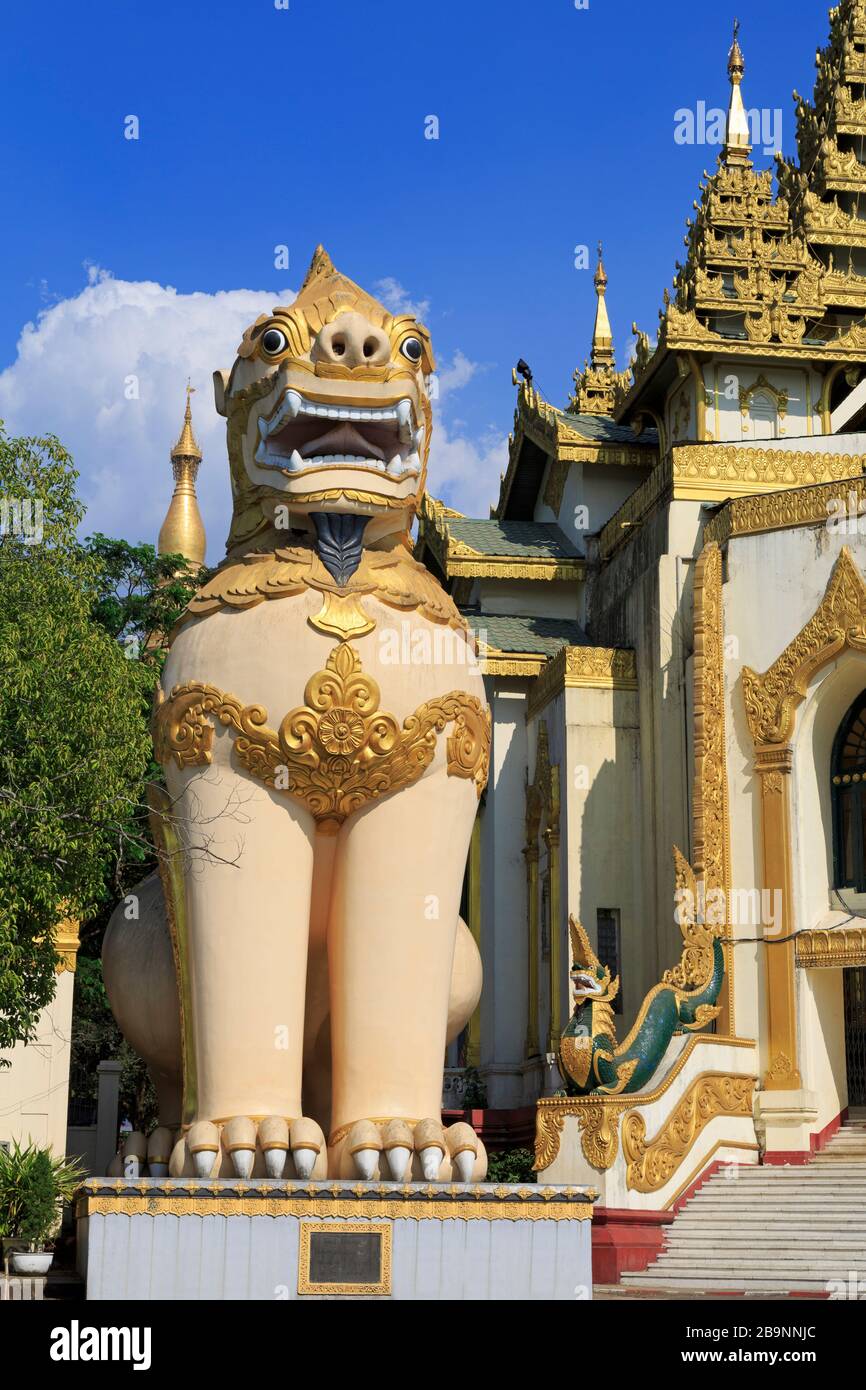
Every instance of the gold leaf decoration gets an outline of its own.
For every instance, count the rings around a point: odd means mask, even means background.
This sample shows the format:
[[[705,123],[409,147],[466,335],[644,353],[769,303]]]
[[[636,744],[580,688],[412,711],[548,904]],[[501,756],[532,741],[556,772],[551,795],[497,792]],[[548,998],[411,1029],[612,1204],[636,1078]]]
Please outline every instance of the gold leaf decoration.
[[[755,1081],[753,1077],[706,1074],[697,1078],[675,1107],[655,1138],[647,1142],[645,1118],[636,1110],[628,1114],[622,1122],[623,1155],[626,1161],[626,1184],[630,1190],[646,1193],[658,1191],[670,1180],[705,1127],[718,1115],[751,1117]]]
[[[196,682],[180,685],[158,704],[154,721],[156,758],[164,765],[173,759],[180,769],[211,762],[215,718],[235,732],[233,755],[252,776],[304,805],[318,822],[336,828],[353,812],[418,780],[434,758],[437,736],[449,723],[455,728],[446,745],[447,775],[473,780],[479,798],[487,780],[490,746],[490,713],[476,697],[457,690],[426,702],[400,724],[392,714],[381,710],[379,684],[363,673],[359,654],[343,641],[330,654],[325,668],[312,675],[304,691],[305,705],[288,712],[276,731],[267,725],[267,712],[259,705],[246,705],[215,687]]]

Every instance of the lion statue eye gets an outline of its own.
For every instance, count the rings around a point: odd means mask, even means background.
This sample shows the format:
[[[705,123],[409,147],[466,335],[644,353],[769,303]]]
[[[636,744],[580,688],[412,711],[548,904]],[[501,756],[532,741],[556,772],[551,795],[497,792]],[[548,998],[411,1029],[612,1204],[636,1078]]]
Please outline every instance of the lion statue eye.
[[[262,335],[261,342],[262,347],[265,352],[270,355],[275,356],[283,352],[288,345],[286,336],[281,330],[274,328],[270,328]]]
[[[400,351],[408,360],[414,364],[420,362],[423,352],[423,346],[420,340],[414,336],[410,336],[405,339],[400,347]]]

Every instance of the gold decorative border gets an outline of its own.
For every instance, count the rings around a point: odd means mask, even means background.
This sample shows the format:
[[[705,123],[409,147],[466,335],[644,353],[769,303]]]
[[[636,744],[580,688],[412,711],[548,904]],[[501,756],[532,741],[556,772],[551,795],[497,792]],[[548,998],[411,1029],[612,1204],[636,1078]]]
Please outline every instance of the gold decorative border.
[[[730,834],[726,752],[726,720],[724,666],[724,623],[722,554],[718,545],[710,542],[704,549],[697,562],[694,585],[694,753],[695,767],[693,801],[694,847],[694,869],[696,877],[704,881],[706,894],[721,888],[726,903],[730,902]],[[719,1002],[722,1010],[719,1026],[724,1033],[735,1033],[734,992],[734,948],[731,942],[723,946],[725,961],[725,980]]]
[[[419,780],[436,754],[437,736],[449,724],[455,731],[446,741],[446,775],[473,781],[478,799],[486,785],[490,756],[491,715],[475,696],[456,690],[426,702],[400,724],[393,714],[381,710],[379,684],[363,672],[359,653],[345,640],[333,649],[324,668],[310,677],[303,692],[307,704],[287,713],[276,730],[267,726],[267,712],[261,705],[243,705],[239,699],[198,681],[174,687],[167,699],[159,688],[153,723],[155,757],[164,767],[173,759],[181,769],[211,763],[216,719],[233,730],[232,757],[252,776],[306,808],[322,829],[333,834],[347,817],[379,797],[395,793]]]
[[[622,1143],[626,1169],[626,1187],[641,1193],[657,1192],[669,1182],[707,1125],[719,1115],[751,1118],[753,1108],[753,1097],[756,1081],[754,1077],[706,1073],[696,1079],[678,1102],[653,1139],[647,1141],[645,1118],[636,1110],[624,1116],[622,1123]]]
[[[672,448],[673,487],[675,499],[713,500],[762,493],[772,489],[781,489],[842,480],[863,471],[860,455],[745,447],[734,444],[690,444]]]
[[[827,501],[839,497],[840,486],[856,492],[861,503],[866,496],[862,462],[859,456],[745,448],[735,445],[699,444],[675,446],[672,455],[667,455],[602,528],[598,543],[599,559],[608,561],[662,500],[697,500],[727,504],[705,526],[704,539],[724,545],[731,535],[756,533],[828,520]],[[738,481],[729,456],[740,454],[739,472],[749,472],[748,481]],[[770,455],[773,468],[765,468]]]
[[[834,929],[813,929],[802,931],[797,937],[795,943],[795,957],[797,967],[803,969],[834,969],[848,967],[866,967],[866,925],[857,927],[841,927]]]
[[[831,515],[830,504],[841,501],[847,506],[852,500],[856,516],[866,502],[866,479],[861,475],[815,485],[731,500],[704,527],[704,540],[724,545],[733,537],[762,533],[827,522]]]
[[[480,556],[473,558],[456,554],[449,548],[445,563],[447,578],[488,578],[504,580],[563,581],[571,582],[584,580],[586,570],[586,561],[582,559],[559,559],[548,557],[523,557],[519,559],[495,556]]]
[[[536,1112],[535,1169],[541,1172],[550,1166],[559,1152],[561,1135],[566,1117],[577,1118],[583,1131],[582,1146],[586,1160],[605,1172],[616,1158],[617,1146],[604,1142],[603,1149],[605,1157],[610,1159],[603,1164],[594,1162],[591,1154],[601,1155],[595,1136],[612,1126],[615,1141],[619,1116],[624,1110],[653,1103],[666,1092],[683,1069],[697,1046],[726,1046],[742,1048],[757,1048],[756,1040],[711,1034],[698,1034],[689,1038],[679,1057],[661,1083],[651,1091],[624,1097],[596,1096],[542,1098],[538,1100]]]
[[[390,1295],[392,1280],[392,1242],[393,1228],[389,1223],[373,1222],[342,1222],[338,1225],[330,1223],[301,1222],[300,1230],[297,1292],[303,1295]],[[370,1234],[375,1233],[381,1235],[379,1279],[374,1283],[314,1283],[310,1277],[310,1238],[312,1234],[325,1232],[331,1234],[336,1231],[341,1232]]]
[[[160,1215],[302,1217],[321,1219],[331,1216],[343,1218],[358,1217],[360,1210],[367,1208],[372,1219],[457,1220],[590,1220],[592,1213],[591,1194],[584,1189],[572,1189],[580,1198],[552,1201],[534,1198],[507,1201],[471,1197],[403,1200],[383,1200],[371,1194],[369,1198],[351,1199],[305,1197],[229,1197],[97,1195],[86,1194],[79,1199],[76,1209],[77,1219],[98,1215]]]
[[[635,652],[629,649],[586,646],[564,646],[550,660],[530,690],[527,705],[527,720],[535,717],[558,695],[568,688],[607,689],[625,691],[637,691],[638,685]]]
[[[517,677],[536,678],[543,670],[548,660],[546,656],[540,653],[526,653],[504,652],[499,649],[488,647],[481,647],[478,654],[484,674],[505,677]]]

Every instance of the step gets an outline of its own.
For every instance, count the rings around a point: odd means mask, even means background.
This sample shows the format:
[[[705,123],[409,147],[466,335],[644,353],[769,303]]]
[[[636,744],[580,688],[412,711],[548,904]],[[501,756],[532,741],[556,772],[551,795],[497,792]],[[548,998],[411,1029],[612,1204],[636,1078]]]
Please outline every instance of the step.
[[[670,1252],[660,1255],[653,1268],[670,1270],[675,1269],[687,1272],[705,1272],[715,1274],[721,1269],[746,1275],[758,1272],[770,1272],[776,1275],[803,1275],[816,1278],[820,1276],[835,1278],[852,1271],[851,1259],[828,1257],[811,1260],[792,1253],[789,1259],[776,1256],[770,1260],[755,1254],[752,1258],[745,1256],[733,1259],[730,1254],[714,1259],[700,1259],[677,1253]]]
[[[743,1238],[742,1233],[711,1231],[702,1233],[675,1233],[666,1237],[665,1251],[680,1250],[684,1251],[722,1249],[729,1253],[735,1249],[754,1250],[754,1243]],[[838,1236],[833,1239],[833,1251],[846,1251],[866,1259],[866,1238],[862,1235],[858,1237]],[[790,1249],[790,1235],[766,1235],[761,1247],[769,1253],[778,1250],[783,1252]],[[820,1253],[826,1250],[826,1237],[816,1233],[811,1239],[804,1238],[798,1242],[799,1248],[805,1253],[814,1251]]]
[[[803,1280],[793,1284],[786,1279],[730,1280],[708,1281],[705,1277],[652,1279],[644,1275],[623,1275],[623,1283],[630,1288],[650,1288],[656,1285],[667,1289],[698,1290],[707,1293],[729,1294],[734,1293],[774,1294],[811,1293],[829,1296],[825,1281]]]

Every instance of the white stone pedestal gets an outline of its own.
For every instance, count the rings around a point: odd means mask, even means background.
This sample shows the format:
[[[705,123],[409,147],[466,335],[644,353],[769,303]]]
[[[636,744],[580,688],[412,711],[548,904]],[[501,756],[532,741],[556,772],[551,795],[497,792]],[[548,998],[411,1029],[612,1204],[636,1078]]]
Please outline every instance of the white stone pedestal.
[[[570,1300],[591,1298],[591,1216],[593,1195],[580,1188],[531,1185],[387,1183],[150,1179],[91,1179],[83,1186],[77,1208],[79,1267],[92,1300],[289,1300],[320,1297],[387,1297],[406,1300]]]

